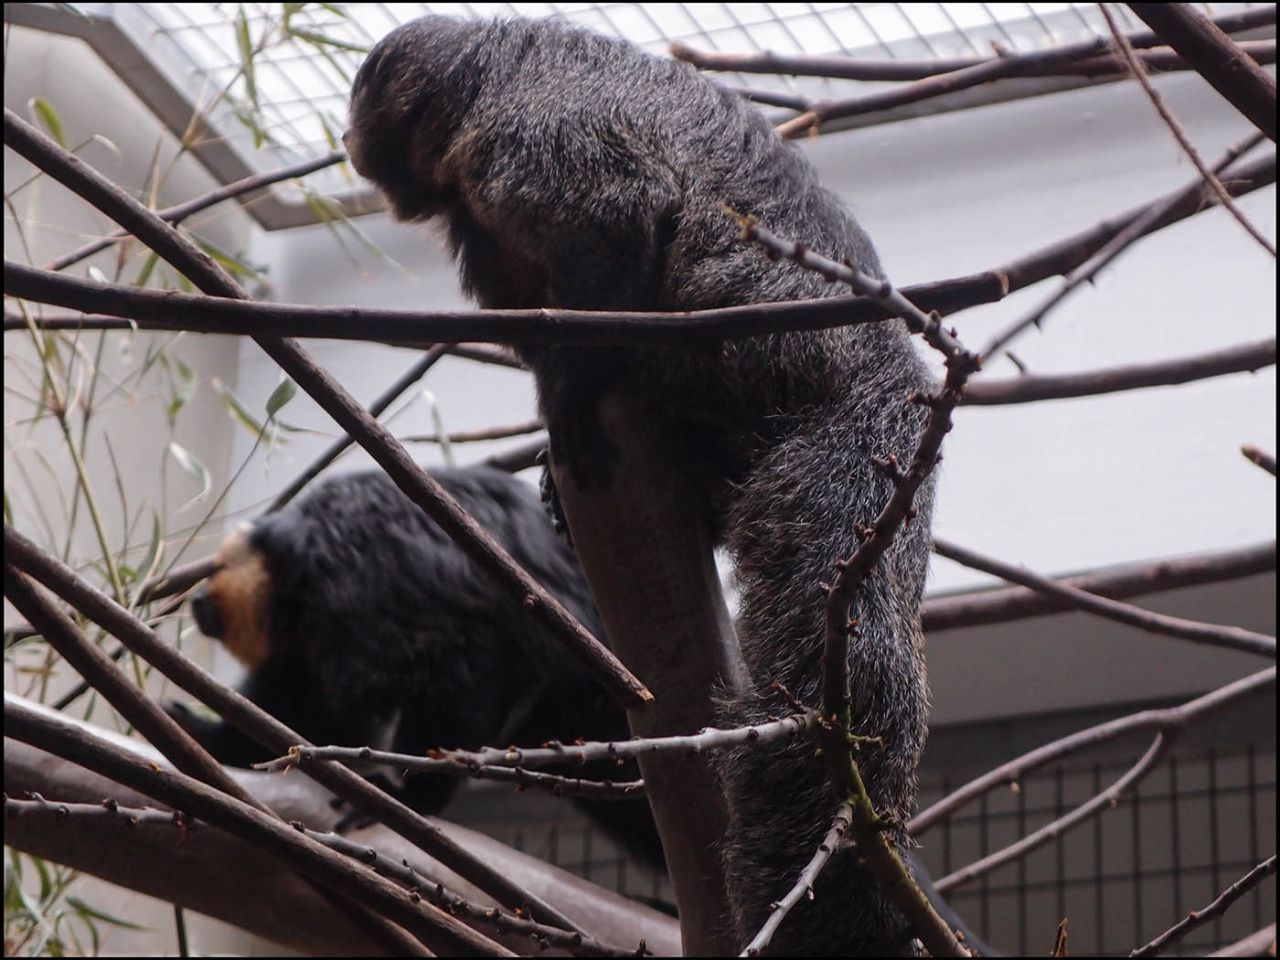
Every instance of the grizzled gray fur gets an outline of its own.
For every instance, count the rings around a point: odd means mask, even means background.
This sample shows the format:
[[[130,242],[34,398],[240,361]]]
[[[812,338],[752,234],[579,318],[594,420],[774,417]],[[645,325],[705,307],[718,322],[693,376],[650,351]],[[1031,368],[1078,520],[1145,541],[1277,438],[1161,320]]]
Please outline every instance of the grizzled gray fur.
[[[429,16],[399,28],[377,45],[355,79],[347,144],[356,169],[378,185],[402,220],[445,219],[466,287],[483,306],[678,311],[832,296],[848,292],[788,262],[773,262],[741,240],[726,205],[823,254],[880,273],[874,248],[845,205],[822,186],[800,151],[780,141],[754,107],[699,76],[687,65],[646,55],[630,45],[552,21],[469,22]],[[753,689],[722,711],[725,724],[752,723],[790,708],[769,686],[778,680],[808,704],[820,703],[823,583],[857,544],[855,526],[870,523],[892,492],[872,458],[910,455],[924,419],[907,397],[930,383],[900,322],[814,332],[785,333],[701,347],[631,350],[584,348],[524,350],[535,370],[557,457],[586,482],[607,482],[613,447],[594,417],[594,399],[604,387],[632,390],[655,408],[707,492],[707,510],[735,562],[743,598],[738,630]],[[856,733],[883,738],[883,747],[865,747],[859,758],[874,802],[885,815],[903,822],[914,800],[914,774],[925,736],[927,692],[917,612],[926,571],[932,489],[918,497],[919,517],[900,534],[854,611],[861,626],[849,652]],[[722,758],[730,815],[726,854],[734,923],[743,943],[758,929],[828,830],[837,802],[809,745],[793,745]],[[787,918],[772,950],[787,954],[888,955],[909,950],[903,922],[847,850],[823,871],[812,900]]]

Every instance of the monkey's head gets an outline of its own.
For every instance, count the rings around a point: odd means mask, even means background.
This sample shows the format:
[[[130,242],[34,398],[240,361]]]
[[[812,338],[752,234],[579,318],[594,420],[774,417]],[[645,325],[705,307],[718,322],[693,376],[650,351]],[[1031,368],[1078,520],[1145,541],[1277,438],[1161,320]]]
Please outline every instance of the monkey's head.
[[[493,56],[485,37],[494,31],[491,24],[436,15],[416,19],[392,31],[375,46],[358,71],[352,89],[348,129],[343,138],[353,167],[385,193],[398,220],[424,220],[439,212],[453,195],[445,157],[463,126],[463,121],[486,79]]]
[[[271,628],[272,622],[273,583],[278,580],[278,565],[269,556],[254,524],[243,523],[225,539],[217,555],[215,572],[191,599],[192,613],[199,629],[208,636],[218,640],[249,669],[257,668],[272,652]]]

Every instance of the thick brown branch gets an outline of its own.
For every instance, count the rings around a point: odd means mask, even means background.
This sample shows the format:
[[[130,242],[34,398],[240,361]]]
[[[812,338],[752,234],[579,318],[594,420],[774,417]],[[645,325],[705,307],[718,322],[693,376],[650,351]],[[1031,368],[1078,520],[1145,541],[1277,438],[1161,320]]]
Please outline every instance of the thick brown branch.
[[[37,713],[6,698],[4,719],[5,735],[71,761],[227,831],[240,839],[255,843],[294,866],[301,873],[333,893],[350,896],[405,927],[437,953],[473,956],[512,956],[510,952],[431,905],[411,902],[397,886],[309,839],[296,830],[248,804],[225,795],[184,774],[157,768],[122,749],[63,721]]]
[[[1006,379],[978,379],[969,384],[961,401],[963,405],[996,405],[1025,403],[1053,399],[1089,396],[1151,387],[1182,384],[1235,373],[1252,372],[1276,364],[1276,339],[1268,338],[1215,351],[1150,363],[1127,365],[1069,374],[1041,375],[1030,374]]]
[[[543,948],[557,947],[579,956],[639,956],[637,949],[625,950],[608,947],[589,935],[571,933],[521,918],[495,908],[482,907],[446,890],[442,884],[429,882],[403,860],[397,862],[373,846],[355,841],[335,833],[318,831],[296,822],[292,825],[307,837],[395,881],[411,893],[425,898],[454,916],[463,917],[477,926],[530,939]],[[7,821],[34,818],[44,823],[46,829],[61,830],[78,821],[121,821],[132,831],[150,828],[174,833],[174,843],[185,843],[191,834],[209,829],[201,820],[189,820],[179,812],[151,808],[123,806],[110,799],[100,803],[81,803],[49,800],[35,793],[29,801],[4,797],[4,812]]]
[[[1274,571],[1276,567],[1276,543],[1271,542],[1191,557],[1138,563],[1061,579],[1062,584],[1096,595],[1115,599],[1243,578]],[[1075,606],[1063,599],[1026,588],[1001,588],[927,599],[922,607],[922,623],[927,633],[934,633],[966,627],[1004,622],[1072,610]]]
[[[934,549],[937,554],[968,567],[982,571],[1061,599],[1084,611],[1152,633],[1170,636],[1197,643],[1242,651],[1274,659],[1277,655],[1275,638],[1242,628],[1205,623],[1152,612],[1131,605],[1097,596],[1014,565],[986,557],[971,550],[935,537]]]
[[[1186,3],[1141,4],[1129,3],[1131,10],[1184,58],[1232,105],[1273,141],[1277,139],[1277,82],[1232,41],[1220,27]]]
[[[1043,745],[996,768],[964,785],[917,814],[908,824],[909,833],[918,836],[954,814],[967,804],[993,789],[1017,783],[1021,778],[1053,761],[1136,732],[1175,732],[1261,690],[1275,686],[1277,674],[1275,667],[1262,670],[1175,707],[1147,710],[1098,724]]]
[[[1143,946],[1131,951],[1130,957],[1156,956],[1170,945],[1178,942],[1193,930],[1225,914],[1230,905],[1261,883],[1266,877],[1274,875],[1276,868],[1276,857],[1274,854],[1231,885],[1210,903],[1201,909],[1192,911],[1181,921]]]
[[[294,341],[257,335],[255,340],[348,434],[356,438],[395,483],[445,531],[473,561],[517,595],[534,616],[541,618],[598,677],[615,696],[627,703],[646,702],[652,696],[636,678],[552,596],[505,552],[499,544],[432,478],[413,461],[385,427],[372,417]],[[204,252],[140,203],[6,108],[4,123],[5,144],[120,224],[193,281],[215,303],[249,300],[247,293]]]

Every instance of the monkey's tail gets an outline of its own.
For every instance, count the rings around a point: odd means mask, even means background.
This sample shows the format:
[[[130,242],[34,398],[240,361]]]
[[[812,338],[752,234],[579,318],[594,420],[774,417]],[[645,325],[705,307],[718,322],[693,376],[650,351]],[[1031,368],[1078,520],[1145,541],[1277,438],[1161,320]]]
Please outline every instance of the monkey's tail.
[[[756,723],[791,708],[772,686],[777,681],[808,706],[821,706],[824,585],[837,575],[837,563],[858,548],[857,528],[871,525],[893,491],[891,482],[873,461],[890,453],[907,463],[922,425],[923,414],[906,396],[921,385],[915,358],[880,357],[880,367],[849,377],[848,388],[821,407],[808,407],[782,422],[781,441],[771,446],[738,490],[729,512],[729,542],[742,592],[739,634],[752,688],[723,706],[724,723]],[[915,520],[901,531],[861,591],[852,614],[859,624],[848,645],[853,733],[882,740],[859,751],[859,767],[878,812],[904,823],[914,798],[916,768],[925,737],[928,696],[917,611],[927,569],[932,485],[920,491]],[[735,924],[745,943],[768,917],[770,904],[787,892],[829,828],[839,802],[808,742],[737,750],[720,761],[730,813],[726,861]],[[910,937],[904,923],[851,852],[842,850],[821,873],[813,898],[794,910],[775,936],[773,950],[782,954],[828,953],[834,945],[845,955],[891,956],[908,953]]]

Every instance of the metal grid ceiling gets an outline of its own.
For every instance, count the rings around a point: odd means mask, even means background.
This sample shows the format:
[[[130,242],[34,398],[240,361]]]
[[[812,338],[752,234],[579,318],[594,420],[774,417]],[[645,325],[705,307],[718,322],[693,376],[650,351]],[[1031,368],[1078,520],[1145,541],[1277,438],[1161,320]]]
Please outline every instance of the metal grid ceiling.
[[[604,33],[626,38],[655,54],[665,55],[672,41],[716,52],[843,53],[862,58],[901,59],[989,55],[994,41],[1014,51],[1030,51],[1108,33],[1093,3],[559,3],[371,3],[349,4],[204,3],[78,4],[97,24],[87,29],[68,13],[62,28],[91,42],[175,132],[185,129],[193,110],[203,114],[214,133],[194,149],[223,182],[328,152],[345,125],[349,87],[366,49],[396,26],[421,15],[561,17]],[[725,84],[823,99],[869,90],[877,84],[801,77],[717,74]],[[257,204],[254,213],[269,229],[313,220],[297,191],[282,185],[273,200]],[[315,188],[338,195],[351,189],[343,174],[333,168],[311,177]],[[254,125],[243,123],[249,98],[242,49],[253,45]],[[6,20],[15,8],[41,8],[50,19],[57,13],[55,4],[6,4]],[[1256,4],[1199,4],[1216,15]],[[292,37],[281,30],[283,8],[291,6]],[[141,79],[131,67],[141,55],[150,73]],[[1143,26],[1120,8],[1128,30]]]

